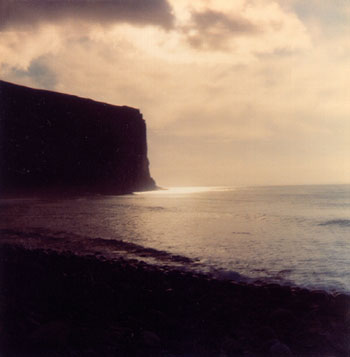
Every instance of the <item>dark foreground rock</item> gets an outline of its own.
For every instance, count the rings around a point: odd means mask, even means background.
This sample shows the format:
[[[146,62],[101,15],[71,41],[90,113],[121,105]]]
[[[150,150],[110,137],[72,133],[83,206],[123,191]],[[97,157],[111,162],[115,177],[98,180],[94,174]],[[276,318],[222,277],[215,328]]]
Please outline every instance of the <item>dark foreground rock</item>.
[[[174,271],[160,270],[142,263],[121,260],[114,262],[99,260],[92,256],[78,257],[69,253],[63,254],[38,250],[31,251],[3,244],[0,248],[1,270],[1,305],[0,347],[3,356],[243,356],[349,356],[349,307],[350,297],[343,294],[331,295],[324,292],[273,285],[254,286],[214,280],[206,276]]]

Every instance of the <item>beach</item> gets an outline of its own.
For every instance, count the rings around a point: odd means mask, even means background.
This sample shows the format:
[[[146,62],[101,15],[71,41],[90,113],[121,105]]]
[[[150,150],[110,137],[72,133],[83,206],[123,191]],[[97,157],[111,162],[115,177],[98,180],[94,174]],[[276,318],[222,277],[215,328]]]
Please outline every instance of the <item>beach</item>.
[[[259,283],[252,284],[213,279],[208,275],[158,267],[131,259],[121,258],[110,260],[92,255],[78,256],[72,253],[38,249],[28,249],[12,244],[2,244],[0,248],[1,270],[1,334],[0,345],[3,356],[240,356],[244,355],[253,356],[349,356],[350,295],[273,284]]]

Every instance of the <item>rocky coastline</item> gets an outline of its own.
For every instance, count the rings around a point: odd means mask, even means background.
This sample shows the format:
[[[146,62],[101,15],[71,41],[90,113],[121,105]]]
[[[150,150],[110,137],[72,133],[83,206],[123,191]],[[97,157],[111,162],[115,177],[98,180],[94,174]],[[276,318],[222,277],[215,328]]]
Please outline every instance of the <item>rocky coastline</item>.
[[[350,350],[350,296],[282,286],[275,284],[255,285],[216,280],[207,276],[173,270],[161,269],[138,261],[122,259],[110,261],[92,256],[76,256],[69,252],[61,253],[37,249],[29,250],[19,246],[2,244],[0,248],[1,273],[0,314],[0,351],[3,356],[324,356],[349,356]]]

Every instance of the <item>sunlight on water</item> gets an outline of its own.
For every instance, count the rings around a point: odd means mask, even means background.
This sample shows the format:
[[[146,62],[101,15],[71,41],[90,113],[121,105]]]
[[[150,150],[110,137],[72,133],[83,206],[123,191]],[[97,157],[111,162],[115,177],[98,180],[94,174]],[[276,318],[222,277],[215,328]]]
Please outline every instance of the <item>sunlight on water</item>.
[[[136,192],[135,194],[144,195],[155,194],[157,195],[188,194],[206,192],[216,192],[231,191],[235,190],[235,187],[221,186],[188,186],[186,187],[175,187],[163,188],[159,190],[143,192]]]
[[[293,283],[306,287],[350,292],[350,230],[350,185],[262,187],[215,186],[171,187],[167,189],[132,195],[114,196],[92,196],[58,199],[0,199],[0,242],[11,241],[19,242],[29,247],[68,250],[79,253],[83,251],[87,254],[100,254],[108,258],[127,257],[156,260],[161,264],[167,265],[173,262],[187,267],[193,263],[198,271],[211,272],[219,276],[232,277],[241,276],[255,279]]]

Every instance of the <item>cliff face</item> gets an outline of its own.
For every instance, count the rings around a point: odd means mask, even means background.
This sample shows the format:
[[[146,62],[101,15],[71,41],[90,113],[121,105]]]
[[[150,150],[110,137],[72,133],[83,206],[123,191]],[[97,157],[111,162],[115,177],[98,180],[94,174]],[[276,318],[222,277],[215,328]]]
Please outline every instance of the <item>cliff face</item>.
[[[154,181],[150,176],[148,167],[146,133],[145,123],[139,110],[124,106],[115,106],[69,95],[24,87],[0,81],[0,193],[37,193],[44,192],[101,193],[119,194],[156,188]]]

